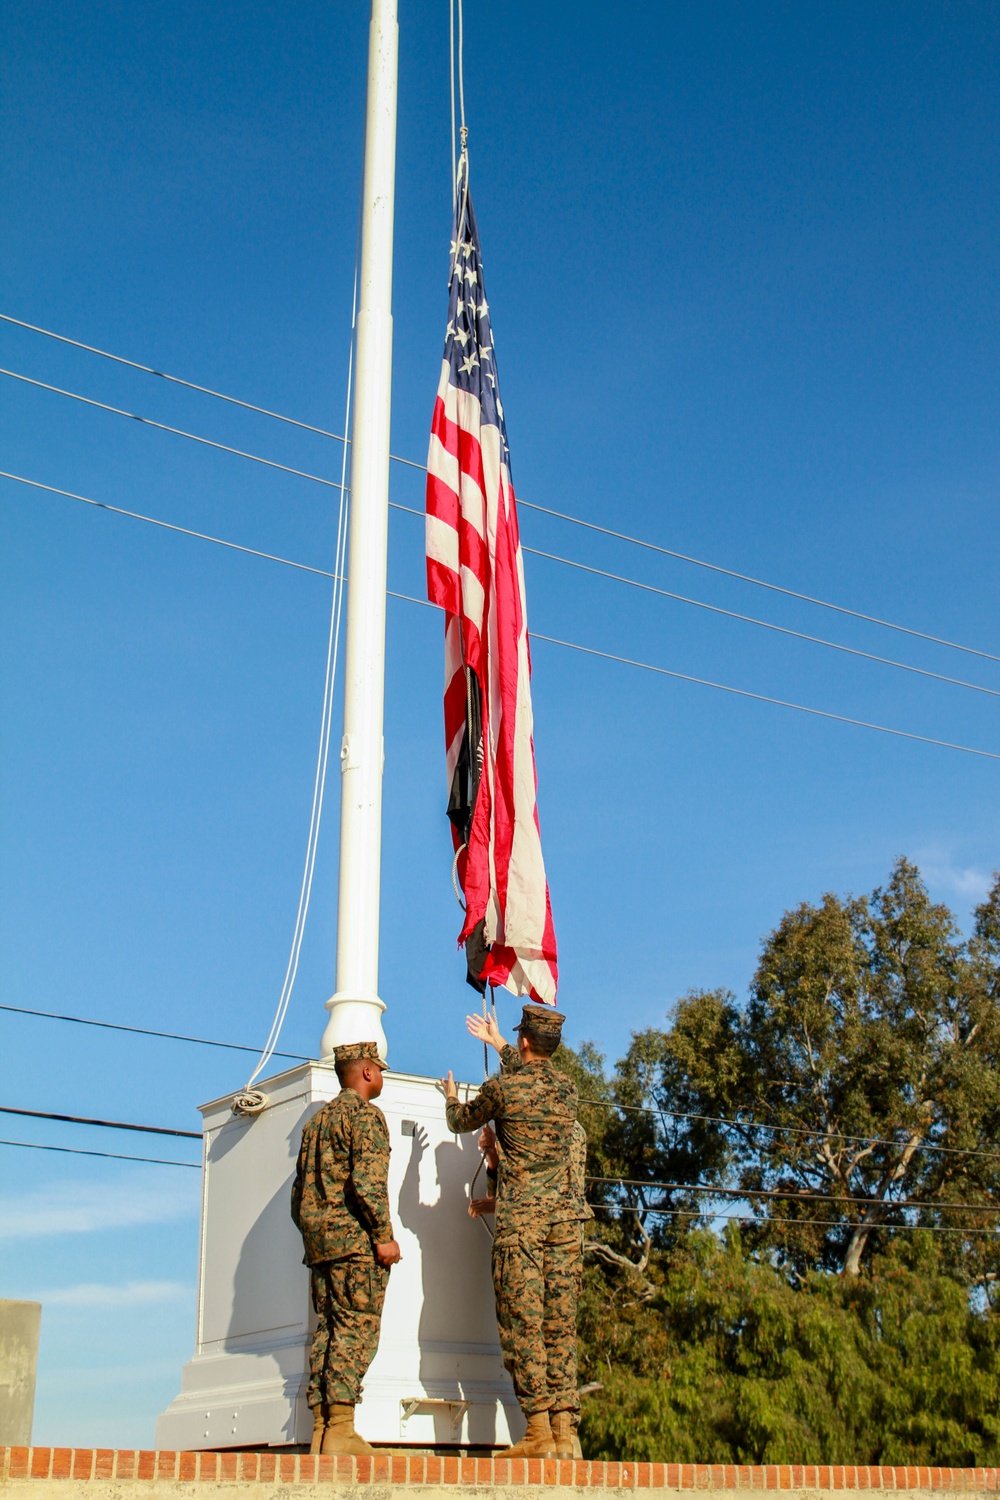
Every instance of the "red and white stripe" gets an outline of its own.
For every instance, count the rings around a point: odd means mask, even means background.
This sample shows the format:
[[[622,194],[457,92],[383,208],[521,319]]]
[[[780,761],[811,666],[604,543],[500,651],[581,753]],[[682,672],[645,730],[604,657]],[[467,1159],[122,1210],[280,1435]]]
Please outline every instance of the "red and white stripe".
[[[446,611],[444,708],[448,785],[452,780],[466,725],[466,665],[475,673],[481,686],[484,760],[468,845],[458,858],[458,874],[466,898],[466,917],[459,941],[464,942],[480,919],[485,918],[485,939],[492,945],[482,979],[540,1003],[555,1004],[557,985],[556,944],[542,853],[537,806],[525,584],[514,494],[498,427],[483,420],[479,399],[451,383],[448,360],[444,361],[434,410],[428,459],[426,542],[429,599]]]

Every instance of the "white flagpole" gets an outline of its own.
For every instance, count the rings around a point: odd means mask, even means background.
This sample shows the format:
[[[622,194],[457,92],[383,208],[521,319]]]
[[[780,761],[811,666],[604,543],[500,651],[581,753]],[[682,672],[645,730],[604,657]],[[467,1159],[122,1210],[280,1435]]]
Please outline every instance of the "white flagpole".
[[[385,626],[392,335],[391,294],[392,276],[398,32],[395,0],[372,0],[369,40],[359,300],[356,336],[355,391],[353,407],[347,625],[345,652],[336,992],[325,1004],[330,1015],[321,1040],[321,1056],[328,1057],[336,1045],[363,1040],[376,1040],[384,1057],[386,1045],[381,1019],[385,1006],[378,993]]]

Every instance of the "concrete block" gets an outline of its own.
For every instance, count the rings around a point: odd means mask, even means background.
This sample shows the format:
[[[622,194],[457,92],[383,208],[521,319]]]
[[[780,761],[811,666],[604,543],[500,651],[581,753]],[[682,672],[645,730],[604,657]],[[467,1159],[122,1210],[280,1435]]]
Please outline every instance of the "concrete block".
[[[0,1299],[0,1445],[29,1446],[31,1442],[41,1311],[41,1303]]]

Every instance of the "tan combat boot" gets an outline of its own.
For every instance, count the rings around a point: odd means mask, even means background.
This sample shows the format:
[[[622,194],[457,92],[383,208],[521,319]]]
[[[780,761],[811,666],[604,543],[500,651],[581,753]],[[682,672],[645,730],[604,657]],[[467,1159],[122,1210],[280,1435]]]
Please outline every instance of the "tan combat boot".
[[[579,1446],[575,1439],[575,1431],[572,1413],[568,1410],[550,1412],[550,1423],[555,1445],[556,1456],[560,1458],[574,1458],[578,1456],[577,1450]]]
[[[329,1408],[325,1403],[312,1409],[314,1421],[313,1432],[309,1450],[310,1454],[319,1454],[325,1429],[329,1419]]]
[[[319,1452],[324,1455],[370,1455],[377,1451],[356,1433],[354,1423],[354,1404],[339,1402],[330,1404],[328,1417]]]
[[[506,1450],[502,1450],[497,1456],[503,1458],[533,1457],[544,1458],[557,1457],[557,1452],[550,1422],[549,1413],[548,1411],[527,1415],[527,1429],[523,1438],[516,1444]]]

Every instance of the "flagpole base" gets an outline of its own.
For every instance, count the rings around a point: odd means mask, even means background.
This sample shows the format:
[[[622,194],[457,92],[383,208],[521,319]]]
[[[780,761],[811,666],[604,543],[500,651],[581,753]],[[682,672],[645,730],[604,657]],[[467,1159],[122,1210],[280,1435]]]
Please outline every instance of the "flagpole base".
[[[335,1047],[365,1041],[375,1041],[379,1056],[385,1061],[387,1055],[387,1042],[380,1017],[387,1007],[379,997],[359,997],[338,991],[325,1004],[329,1017],[320,1043],[320,1061],[330,1061]]]
[[[204,1106],[204,1152],[195,1352],[181,1379],[179,1392],[157,1423],[156,1447],[170,1451],[307,1446],[314,1428],[307,1398],[313,1319],[302,1242],[288,1211],[302,1125],[339,1091],[331,1066],[308,1061],[260,1080],[270,1106],[255,1118],[233,1117],[231,1094]],[[357,1407],[357,1430],[369,1443],[457,1453],[471,1445],[489,1450],[518,1440],[525,1430],[510,1381],[502,1365],[495,1318],[488,1235],[467,1213],[469,1184],[480,1161],[474,1134],[457,1137],[448,1129],[437,1079],[408,1075],[401,1055],[379,1098],[393,1148],[388,1162],[388,1202],[403,1258],[389,1279],[378,1352],[365,1379],[364,1401]],[[309,1492],[333,1500],[342,1492],[328,1483]],[[255,1488],[271,1497],[284,1493],[272,1483]],[[460,1098],[472,1097],[476,1086],[458,1083]]]

